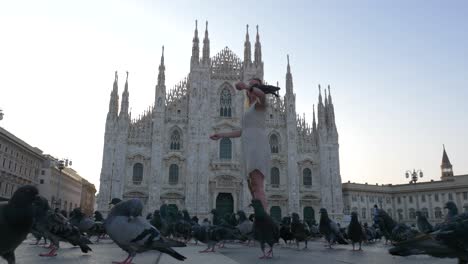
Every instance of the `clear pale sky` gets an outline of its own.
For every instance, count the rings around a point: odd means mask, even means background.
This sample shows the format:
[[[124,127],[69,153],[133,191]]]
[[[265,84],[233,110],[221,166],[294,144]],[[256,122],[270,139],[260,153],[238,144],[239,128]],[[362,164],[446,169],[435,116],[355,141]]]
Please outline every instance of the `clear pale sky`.
[[[317,84],[331,85],[338,130],[340,137],[341,173],[343,181],[390,183],[406,182],[404,171],[415,168],[424,170],[426,180],[439,178],[443,143],[446,147],[456,174],[468,174],[468,2],[464,1],[233,1],[75,1],[1,1],[0,8],[0,105],[6,115],[0,125],[25,141],[57,157],[73,159],[73,169],[98,186],[101,166],[105,122],[115,70],[119,71],[119,94],[123,91],[125,71],[129,71],[130,105],[134,118],[153,103],[161,46],[165,44],[166,84],[169,89],[188,74],[195,18],[199,20],[200,36],[204,31],[204,22],[208,20],[212,56],[227,45],[242,58],[246,24],[251,25],[251,42],[254,36],[255,25],[259,24],[266,80],[284,87],[286,67],[286,53],[290,55],[298,113],[312,121],[312,103],[316,104],[318,95]]]

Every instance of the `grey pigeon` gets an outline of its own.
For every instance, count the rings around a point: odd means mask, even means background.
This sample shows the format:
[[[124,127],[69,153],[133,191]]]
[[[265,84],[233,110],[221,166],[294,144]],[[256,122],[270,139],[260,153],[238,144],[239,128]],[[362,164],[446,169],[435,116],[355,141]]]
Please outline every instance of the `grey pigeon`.
[[[366,234],[364,232],[363,228],[358,220],[358,216],[356,212],[352,212],[351,217],[351,221],[349,225],[348,226],[348,231],[347,229],[349,240],[350,238],[353,248],[354,251],[355,249],[355,243],[359,243],[359,250],[362,250],[362,242],[367,239],[366,238]]]
[[[33,226],[34,230],[42,234],[51,241],[51,250],[47,253],[40,254],[40,256],[47,257],[57,256],[56,252],[59,248],[59,242],[62,241],[67,242],[75,246],[79,246],[83,254],[93,250],[87,244],[92,244],[91,241],[80,233],[79,229],[71,224],[61,213],[53,211],[51,209],[46,198],[42,197],[39,197],[33,202],[35,222]]]
[[[326,209],[321,207],[320,212],[321,216],[320,214],[319,230],[321,234],[325,236],[325,238],[328,242],[329,248],[332,248],[332,243],[333,245],[336,241],[340,244],[348,244],[344,239],[338,225],[328,217],[328,214]]]
[[[449,201],[445,204],[444,208],[448,210],[445,221],[448,222],[452,221],[458,214],[458,209],[456,204],[452,201]]]
[[[278,243],[280,238],[279,227],[275,223],[271,216],[267,214],[261,202],[257,199],[253,199],[251,204],[254,209],[255,214],[253,230],[254,232],[254,239],[259,241],[263,254],[264,255],[260,257],[261,259],[273,257],[273,248],[274,244]],[[266,255],[265,253],[265,244],[269,245],[270,249]]]
[[[171,240],[163,237],[157,229],[153,226],[142,216],[143,204],[139,199],[130,199],[130,200],[119,202],[113,207],[104,223],[107,233],[112,240],[121,248],[128,253],[128,257],[120,264],[129,264],[138,252],[139,253],[151,250],[156,250],[162,253],[165,253],[181,261],[187,259],[170,247],[182,247],[187,246],[183,243]],[[160,258],[159,257],[157,261],[158,263]]]
[[[419,211],[416,212],[417,220],[417,226],[420,232],[428,234],[435,230],[434,229],[433,226],[429,223],[426,217]]]
[[[1,236],[0,243],[0,256],[6,260],[10,264],[15,264],[15,250],[27,236],[31,230],[33,223],[33,214],[34,214],[32,205],[33,201],[37,198],[38,192],[37,188],[33,186],[27,185],[19,188],[15,191],[11,199],[6,203],[0,203],[0,232]]]
[[[249,244],[252,239],[253,241],[253,222],[248,219],[244,211],[240,210],[237,212],[238,218],[239,216],[237,228],[240,232],[242,237],[242,240],[247,240]]]

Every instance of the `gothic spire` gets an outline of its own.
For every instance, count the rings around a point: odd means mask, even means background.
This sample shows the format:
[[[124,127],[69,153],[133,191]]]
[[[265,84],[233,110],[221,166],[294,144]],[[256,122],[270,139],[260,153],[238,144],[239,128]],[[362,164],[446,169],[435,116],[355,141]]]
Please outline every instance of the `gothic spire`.
[[[320,84],[318,85],[319,93],[319,108],[321,104],[322,105],[323,105],[322,101],[321,88]]]
[[[121,105],[120,116],[126,115],[127,116],[128,116],[129,100],[128,83],[128,70],[126,73],[126,79],[124,91],[122,95],[122,100]]]
[[[313,124],[312,122],[313,127],[313,131],[315,132],[317,127],[316,123],[315,110],[315,105],[313,105]]]
[[[198,24],[196,19],[195,23],[196,27],[195,28],[193,41],[192,52],[191,61],[191,65],[198,64],[199,62],[199,47],[198,28]]]
[[[164,56],[164,46],[162,46],[162,51],[161,60],[159,68],[158,79],[158,86],[162,87],[163,86],[165,85],[165,73]]]
[[[256,39],[254,55],[254,63],[256,66],[261,65],[262,61],[261,44],[260,45],[259,28],[257,24],[256,28],[257,30]]]
[[[210,42],[208,36],[208,21],[206,21],[206,25],[205,34],[203,42],[203,52],[202,59],[203,63],[209,63],[210,57]]]
[[[443,150],[442,165],[440,166],[452,166],[452,165],[449,159],[445,149],[445,145],[443,145]]]
[[[327,106],[328,108],[328,102],[327,93],[327,89],[324,89],[325,97],[324,95],[325,99],[325,104],[324,102],[326,108]]]
[[[293,83],[291,71],[289,60],[289,53],[287,56],[287,65],[286,82],[286,93],[288,94],[292,94],[293,92]]]
[[[330,85],[328,85],[328,103],[331,104],[332,104],[332,100],[330,88]]]
[[[119,101],[118,90],[118,74],[116,70],[115,73],[115,77],[113,85],[113,89],[111,93],[111,96],[109,106],[109,110],[108,117],[113,116],[117,116],[118,112],[118,105]]]
[[[246,38],[244,44],[244,65],[248,65],[251,64],[251,44],[249,38],[249,26],[247,23],[246,28]]]

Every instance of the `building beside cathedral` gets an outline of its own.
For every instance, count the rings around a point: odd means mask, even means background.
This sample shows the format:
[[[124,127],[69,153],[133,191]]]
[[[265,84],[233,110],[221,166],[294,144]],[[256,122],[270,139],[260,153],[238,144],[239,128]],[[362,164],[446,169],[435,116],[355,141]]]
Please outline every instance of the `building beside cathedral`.
[[[98,210],[107,213],[109,201],[114,197],[125,199],[138,198],[145,203],[145,212],[151,212],[164,203],[188,210],[190,214],[205,217],[214,207],[223,213],[249,209],[251,199],[246,182],[246,172],[241,160],[241,139],[223,139],[215,141],[209,139],[209,134],[239,130],[244,110],[245,93],[236,90],[233,85],[239,81],[247,81],[254,77],[264,79],[264,65],[258,28],[252,55],[248,26],[245,38],[243,60],[226,47],[214,56],[210,56],[210,42],[206,23],[200,57],[200,43],[197,26],[194,33],[190,63],[190,73],[171,90],[165,88],[164,47],[155,91],[154,105],[135,119],[129,114],[129,83],[127,74],[122,97],[119,98],[118,87],[119,81],[116,71],[105,127],[103,158],[98,199]],[[272,162],[270,177],[265,180],[269,211],[276,218],[295,211],[307,219],[318,219],[318,210],[324,206],[333,217],[340,218],[343,212],[338,136],[332,99],[329,86],[323,97],[319,87],[317,114],[310,123],[296,113],[296,96],[294,92],[292,75],[288,56],[284,95],[278,98],[268,95],[267,126]]]
[[[446,202],[451,201],[455,202],[460,212],[468,212],[468,174],[464,175],[454,175],[453,168],[445,149],[443,149],[441,168],[441,177],[439,181],[432,180],[428,182],[410,182],[409,184],[385,185],[379,185],[361,184],[348,182],[343,184],[344,213],[349,214],[353,211],[358,212],[361,221],[372,223],[372,208],[376,205],[384,210],[397,221],[412,224],[416,224],[416,212],[419,211],[426,216],[431,223],[438,223],[443,221],[445,213],[444,206]]]

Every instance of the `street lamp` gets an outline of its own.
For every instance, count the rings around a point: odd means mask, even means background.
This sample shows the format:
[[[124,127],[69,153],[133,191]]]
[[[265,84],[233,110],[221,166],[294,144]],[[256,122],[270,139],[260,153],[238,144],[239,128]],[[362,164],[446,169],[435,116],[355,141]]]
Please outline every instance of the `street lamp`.
[[[418,177],[421,178],[423,177],[423,172],[421,170],[417,170],[413,169],[412,173],[410,170],[406,171],[405,176],[406,174],[406,178],[411,178],[410,182],[408,183],[416,183],[418,181]]]
[[[60,187],[62,175],[62,170],[66,168],[67,167],[72,165],[72,161],[68,159],[62,159],[58,161],[57,160],[56,165],[59,170],[59,176],[58,180],[56,198],[55,203],[55,207],[58,208],[61,203],[61,200],[59,199],[60,191]]]

